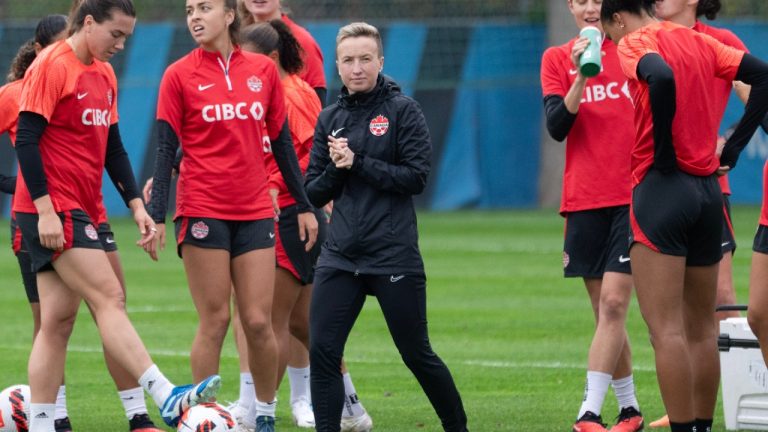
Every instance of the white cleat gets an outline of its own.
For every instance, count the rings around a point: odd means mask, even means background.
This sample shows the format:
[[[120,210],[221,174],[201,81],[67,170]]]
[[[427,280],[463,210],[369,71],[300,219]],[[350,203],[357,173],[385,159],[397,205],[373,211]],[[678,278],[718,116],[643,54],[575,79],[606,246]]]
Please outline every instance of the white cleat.
[[[255,428],[255,425],[248,425],[246,419],[248,413],[248,409],[241,406],[239,400],[233,402],[227,406],[227,410],[231,413],[236,425],[233,432],[254,432]]]
[[[315,420],[313,411],[311,405],[306,398],[302,397],[291,403],[292,415],[293,421],[295,425],[301,428],[315,428]]]
[[[354,417],[342,417],[341,422],[341,432],[370,432],[373,428],[373,424],[372,419],[368,413],[365,411],[361,415]]]

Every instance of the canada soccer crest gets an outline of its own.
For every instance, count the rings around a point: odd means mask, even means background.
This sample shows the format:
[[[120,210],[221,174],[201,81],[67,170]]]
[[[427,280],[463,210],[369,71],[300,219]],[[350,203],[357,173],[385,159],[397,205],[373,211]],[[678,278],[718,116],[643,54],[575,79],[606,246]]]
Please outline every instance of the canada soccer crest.
[[[570,262],[570,258],[568,253],[564,251],[563,252],[563,267],[566,268],[567,268]]]
[[[85,226],[84,231],[86,236],[91,240],[97,240],[98,238],[98,234],[96,230],[92,224],[89,224]]]
[[[209,233],[209,227],[203,221],[199,221],[192,225],[191,229],[191,233],[194,238],[199,240],[207,237]]]
[[[372,119],[369,125],[369,129],[371,133],[375,136],[382,136],[387,133],[389,126],[389,120],[385,117],[380,114]]]
[[[263,83],[262,82],[259,78],[255,76],[251,76],[247,81],[247,85],[249,89],[253,92],[259,92],[261,91],[263,87]]]

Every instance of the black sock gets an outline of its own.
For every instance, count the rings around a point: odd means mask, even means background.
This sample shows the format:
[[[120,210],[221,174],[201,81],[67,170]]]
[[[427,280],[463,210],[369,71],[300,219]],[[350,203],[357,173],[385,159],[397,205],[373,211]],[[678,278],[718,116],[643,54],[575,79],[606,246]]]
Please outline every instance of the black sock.
[[[695,422],[681,423],[670,422],[671,432],[698,432],[696,427],[697,423]]]
[[[697,428],[697,432],[710,432],[712,431],[713,419],[702,419],[696,418],[695,423]]]

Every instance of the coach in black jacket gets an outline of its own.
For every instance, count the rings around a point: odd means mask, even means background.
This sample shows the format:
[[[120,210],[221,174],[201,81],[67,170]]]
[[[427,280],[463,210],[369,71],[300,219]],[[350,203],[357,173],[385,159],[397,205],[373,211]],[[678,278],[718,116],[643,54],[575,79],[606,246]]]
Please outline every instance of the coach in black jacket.
[[[338,103],[323,110],[317,123],[306,181],[307,193],[313,205],[319,208],[333,200],[334,205],[329,234],[318,260],[310,316],[310,343],[311,389],[317,432],[339,431],[344,394],[340,363],[347,338],[368,294],[377,297],[396,345],[405,363],[414,374],[434,407],[446,431],[466,431],[466,417],[459,394],[448,369],[429,345],[426,316],[426,278],[418,244],[417,222],[411,195],[423,192],[430,167],[431,144],[428,129],[419,106],[414,100],[402,94],[394,82],[380,74],[383,63],[381,38],[376,28],[364,23],[353,23],[340,29],[337,39],[337,64],[344,87]]]

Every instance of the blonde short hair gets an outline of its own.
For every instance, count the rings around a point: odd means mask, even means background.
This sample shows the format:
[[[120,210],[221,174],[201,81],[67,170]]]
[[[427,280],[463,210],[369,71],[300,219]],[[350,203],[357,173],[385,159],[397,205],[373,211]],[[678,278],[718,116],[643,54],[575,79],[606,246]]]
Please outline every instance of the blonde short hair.
[[[383,49],[382,39],[378,29],[374,26],[364,22],[354,22],[340,28],[336,38],[336,48],[338,48],[339,44],[346,39],[358,37],[370,37],[376,41],[379,57],[383,57],[384,54]]]

